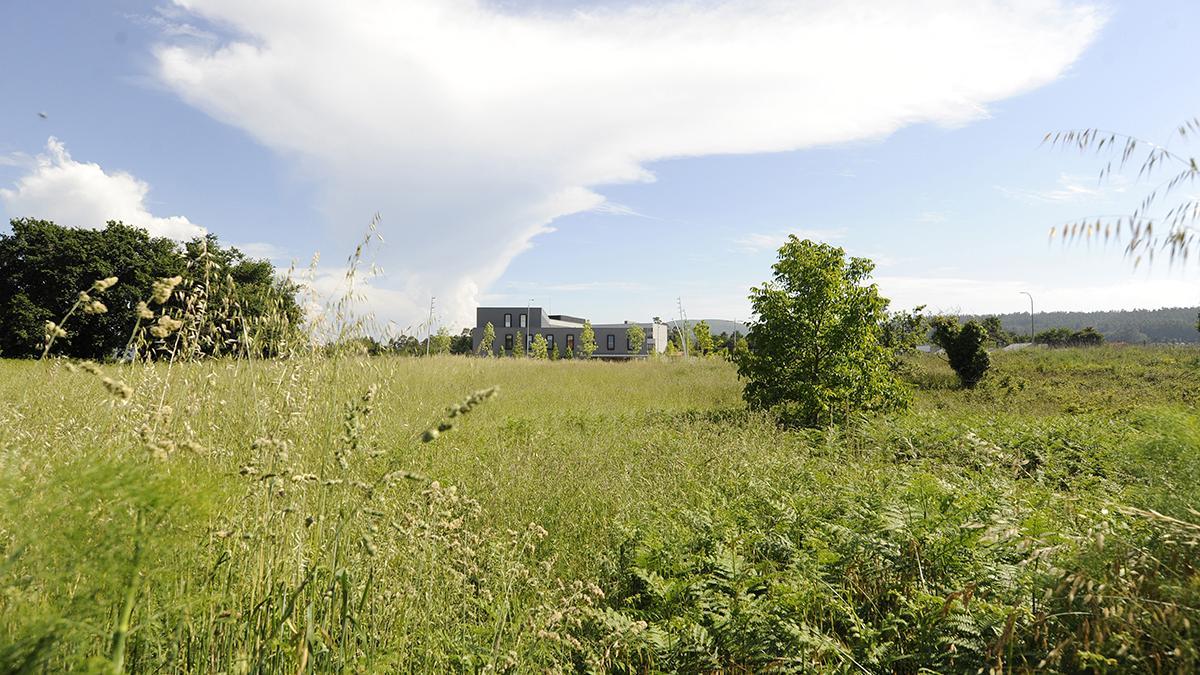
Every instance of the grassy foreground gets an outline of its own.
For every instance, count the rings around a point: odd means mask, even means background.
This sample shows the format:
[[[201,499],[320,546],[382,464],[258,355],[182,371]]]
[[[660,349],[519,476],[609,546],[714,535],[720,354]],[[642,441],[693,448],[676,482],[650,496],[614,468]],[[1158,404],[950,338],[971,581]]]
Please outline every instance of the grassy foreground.
[[[787,431],[744,409],[733,368],[721,361],[618,364],[441,358],[305,359],[69,369],[64,362],[0,362],[0,671],[329,672],[484,670],[943,672],[1049,670],[1192,672],[1200,667],[1200,423],[1200,350],[1107,348],[997,355],[995,372],[975,391],[956,390],[949,368],[931,356],[914,362],[915,402],[912,411],[827,431]],[[500,392],[449,418],[445,408],[495,384]],[[445,420],[453,426],[425,444],[421,434]]]

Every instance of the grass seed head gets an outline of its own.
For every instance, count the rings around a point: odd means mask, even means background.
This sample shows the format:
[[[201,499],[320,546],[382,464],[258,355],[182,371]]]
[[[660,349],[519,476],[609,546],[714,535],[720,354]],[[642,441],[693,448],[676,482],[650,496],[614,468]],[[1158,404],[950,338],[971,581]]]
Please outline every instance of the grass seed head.
[[[66,331],[54,322],[52,321],[46,321],[45,326],[45,333],[48,338],[65,338],[67,335]]]
[[[118,277],[114,276],[111,276],[95,281],[92,287],[96,292],[103,292],[115,285],[118,281]]]
[[[176,286],[182,282],[182,277],[178,275],[168,278],[162,278],[155,281],[152,288],[152,301],[157,304],[165,304],[169,299]]]

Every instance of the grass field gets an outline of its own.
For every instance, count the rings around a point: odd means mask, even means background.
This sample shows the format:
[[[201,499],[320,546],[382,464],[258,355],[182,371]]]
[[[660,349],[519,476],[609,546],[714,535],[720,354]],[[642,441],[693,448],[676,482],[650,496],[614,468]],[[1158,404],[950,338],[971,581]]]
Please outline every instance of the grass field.
[[[785,430],[743,408],[734,368],[722,361],[610,363],[438,358],[316,358],[102,367],[100,374],[59,362],[0,361],[0,671],[279,672],[483,670],[941,672],[1048,670],[1194,672],[1200,665],[1200,513],[1200,349],[1108,348],[1002,354],[978,390],[959,390],[947,365],[930,356],[912,362],[913,409],[825,431]],[[448,418],[447,407],[495,385],[500,390]],[[444,421],[453,424],[427,443],[421,436]]]

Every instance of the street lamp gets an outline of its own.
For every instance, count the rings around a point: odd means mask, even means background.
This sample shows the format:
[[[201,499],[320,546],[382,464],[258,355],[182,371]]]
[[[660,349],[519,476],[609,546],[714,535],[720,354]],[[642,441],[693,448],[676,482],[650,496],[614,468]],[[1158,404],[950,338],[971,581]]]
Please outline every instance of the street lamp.
[[[1028,292],[1023,291],[1019,293],[1028,296],[1030,301],[1030,323],[1031,327],[1030,338],[1030,343],[1033,344],[1035,342],[1034,337],[1034,313],[1033,296]]]

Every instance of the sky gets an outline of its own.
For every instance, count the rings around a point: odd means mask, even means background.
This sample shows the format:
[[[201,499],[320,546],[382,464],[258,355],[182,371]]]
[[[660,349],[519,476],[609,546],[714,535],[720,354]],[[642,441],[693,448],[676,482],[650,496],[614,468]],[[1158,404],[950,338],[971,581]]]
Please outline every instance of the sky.
[[[1027,310],[1031,292],[1038,310],[1154,308],[1200,304],[1200,277],[1194,265],[1132,265],[1116,245],[1051,243],[1049,229],[1080,218],[1128,213],[1157,182],[1127,172],[1098,183],[1106,158],[1041,146],[1045,132],[1092,127],[1119,131],[1195,154],[1200,151],[1170,134],[1200,111],[1194,44],[1200,9],[1194,0],[1115,1],[1049,0],[855,0],[827,3],[772,0],[659,2],[474,0],[321,2],[317,0],[8,1],[0,14],[0,218],[38,217],[77,227],[98,227],[115,218],[179,240],[206,232],[285,268],[295,261],[322,294],[338,294],[349,258],[379,216],[358,284],[362,310],[399,332],[425,321],[433,295],[437,325],[470,326],[476,305],[534,305],[603,322],[678,316],[747,319],[747,289],[769,279],[776,249],[788,233],[825,241],[877,262],[875,280],[894,308],[989,313]]]

